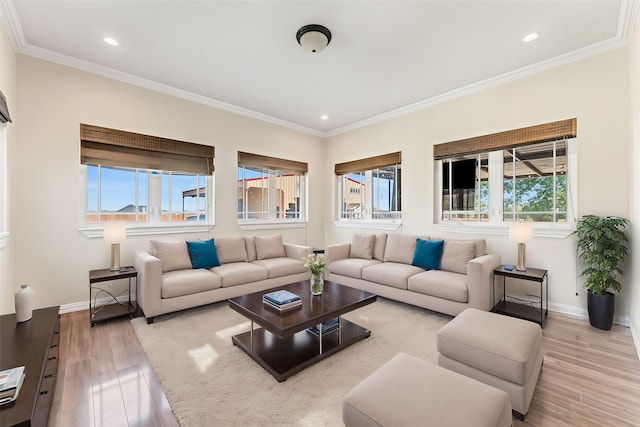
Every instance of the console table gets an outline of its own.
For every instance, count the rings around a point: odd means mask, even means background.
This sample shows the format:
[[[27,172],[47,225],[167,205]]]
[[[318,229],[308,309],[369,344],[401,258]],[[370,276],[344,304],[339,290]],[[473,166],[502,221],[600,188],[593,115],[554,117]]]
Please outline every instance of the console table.
[[[58,365],[59,340],[60,336],[59,306],[34,310],[32,319],[25,322],[17,323],[15,314],[0,316],[0,370],[10,369],[19,366],[25,366],[25,377],[24,382],[16,400],[12,403],[0,406],[0,426],[4,427],[23,426],[46,426],[53,395]]]

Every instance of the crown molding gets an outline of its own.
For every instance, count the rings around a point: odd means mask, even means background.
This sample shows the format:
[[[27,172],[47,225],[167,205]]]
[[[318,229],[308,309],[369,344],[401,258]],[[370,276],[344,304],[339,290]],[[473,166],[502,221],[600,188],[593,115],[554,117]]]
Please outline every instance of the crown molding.
[[[112,79],[236,114],[244,116],[322,138],[328,138],[427,108],[516,80],[627,46],[630,44],[637,15],[640,8],[640,0],[622,0],[621,5],[616,36],[604,41],[525,67],[468,85],[383,113],[328,131],[321,131],[241,107],[230,104],[123,72],[107,67],[31,45],[26,42],[13,0],[0,0],[0,14],[9,34],[10,39],[16,52]]]

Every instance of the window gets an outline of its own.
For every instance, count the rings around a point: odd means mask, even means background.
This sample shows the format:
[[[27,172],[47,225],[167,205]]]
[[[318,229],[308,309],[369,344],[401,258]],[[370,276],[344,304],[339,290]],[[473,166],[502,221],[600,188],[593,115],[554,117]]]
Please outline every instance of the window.
[[[307,164],[305,163],[242,152],[238,152],[238,208],[237,213],[239,222],[275,221],[279,222],[294,221],[306,221],[306,186]]]
[[[84,181],[86,188],[86,201],[84,209],[84,223],[89,226],[115,220],[128,222],[128,227],[139,226],[168,227],[175,226],[186,227],[211,224],[212,182],[214,151],[213,147],[92,126],[82,124],[81,129],[81,162],[84,166]]]
[[[9,236],[7,218],[8,214],[7,175],[7,124],[11,121],[6,98],[0,90],[0,248],[6,246],[8,241]]]
[[[572,119],[443,144],[434,146],[434,157],[436,161],[436,178],[442,195],[438,201],[440,222],[445,223],[454,221],[495,223],[521,220],[542,223],[566,223],[574,220],[571,214],[575,195],[570,191],[575,185],[575,173],[570,173],[575,160],[576,120]]]
[[[335,165],[336,183],[336,192],[338,199],[338,210],[337,215],[339,221],[363,221],[396,222],[401,219],[401,152],[389,154]]]

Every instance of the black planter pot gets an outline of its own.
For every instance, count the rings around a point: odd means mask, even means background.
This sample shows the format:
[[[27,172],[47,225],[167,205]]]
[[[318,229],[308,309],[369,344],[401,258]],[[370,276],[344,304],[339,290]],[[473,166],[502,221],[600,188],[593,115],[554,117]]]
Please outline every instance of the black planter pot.
[[[589,289],[588,294],[588,309],[590,324],[594,327],[604,330],[610,330],[612,326],[614,313],[615,299],[615,294],[608,292],[604,295],[593,294]]]

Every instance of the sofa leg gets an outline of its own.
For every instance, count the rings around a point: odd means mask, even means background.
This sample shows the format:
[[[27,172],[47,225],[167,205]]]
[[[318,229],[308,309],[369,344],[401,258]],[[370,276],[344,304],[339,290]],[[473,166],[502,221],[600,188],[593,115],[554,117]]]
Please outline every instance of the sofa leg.
[[[146,320],[147,324],[151,324],[154,323],[154,319],[156,318],[152,317],[147,317]]]

